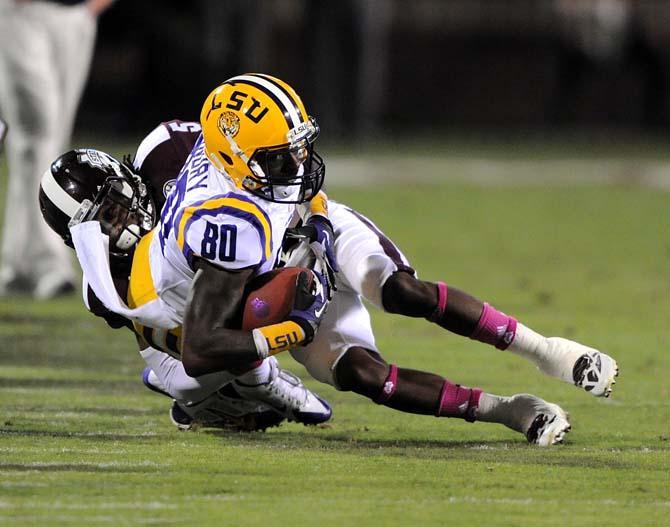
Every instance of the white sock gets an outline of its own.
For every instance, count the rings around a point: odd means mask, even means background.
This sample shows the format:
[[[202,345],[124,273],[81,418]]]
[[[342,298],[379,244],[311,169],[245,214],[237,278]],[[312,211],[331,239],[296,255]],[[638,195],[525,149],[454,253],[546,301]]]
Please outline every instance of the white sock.
[[[476,419],[485,422],[490,422],[502,424],[511,429],[525,434],[532,423],[536,415],[535,407],[541,400],[529,394],[521,394],[508,397],[495,395],[486,393],[482,393],[480,397],[476,415]]]
[[[510,345],[507,350],[532,362],[544,373],[569,383],[573,383],[572,374],[572,368],[576,359],[582,354],[575,346],[571,346],[572,342],[565,339],[553,338],[549,339],[535,332],[522,324],[518,323],[514,340]]]
[[[274,377],[273,370],[273,366],[277,365],[276,359],[274,357],[270,357],[264,360],[259,366],[237,377],[236,381],[246,386],[255,386],[267,383]]]
[[[155,387],[163,391],[164,392],[168,393],[168,389],[159,378],[156,374],[153,369],[151,369],[148,376],[148,382]]]

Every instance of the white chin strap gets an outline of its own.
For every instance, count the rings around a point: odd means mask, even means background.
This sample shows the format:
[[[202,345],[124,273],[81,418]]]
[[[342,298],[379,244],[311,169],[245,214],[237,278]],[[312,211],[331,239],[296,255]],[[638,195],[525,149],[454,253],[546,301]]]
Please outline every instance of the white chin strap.
[[[295,185],[281,186],[277,185],[273,187],[274,195],[279,198],[286,200],[291,200],[296,199],[300,191],[300,185]],[[305,172],[304,163],[300,165],[295,177],[301,177]]]
[[[250,163],[250,159],[239,146],[231,134],[224,134],[231,148],[233,154],[240,158],[259,178],[267,178],[262,169],[255,161]],[[273,186],[274,195],[282,200],[291,200],[296,199],[300,191],[300,186],[296,185],[290,185],[288,186]],[[215,166],[220,170],[225,171],[214,155],[209,157],[214,159]],[[302,176],[305,172],[304,163],[299,168],[296,177]]]
[[[119,250],[126,251],[128,250],[136,244],[140,238],[140,227],[134,224],[133,225],[129,225],[123,230],[118,239],[116,243],[116,246]]]

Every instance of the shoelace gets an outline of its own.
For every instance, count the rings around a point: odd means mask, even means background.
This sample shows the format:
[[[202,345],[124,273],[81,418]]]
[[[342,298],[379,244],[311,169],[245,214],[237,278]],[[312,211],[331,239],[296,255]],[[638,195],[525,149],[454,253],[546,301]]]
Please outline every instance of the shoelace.
[[[293,406],[297,404],[301,407],[306,401],[307,397],[305,392],[305,398],[302,401],[297,397],[289,393],[284,390],[280,390],[276,383],[280,379],[279,375],[270,385],[270,391],[277,395],[281,400],[286,402]],[[292,386],[291,389],[300,389],[300,386]],[[302,390],[304,393],[306,390],[303,386]],[[287,384],[291,384],[285,381],[283,381]]]

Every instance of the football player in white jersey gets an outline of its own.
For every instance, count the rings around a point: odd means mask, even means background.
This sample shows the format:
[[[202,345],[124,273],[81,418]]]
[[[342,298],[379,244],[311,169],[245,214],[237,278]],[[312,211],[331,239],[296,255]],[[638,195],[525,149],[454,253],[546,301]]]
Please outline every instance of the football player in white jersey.
[[[560,442],[569,428],[567,414],[559,407],[527,394],[499,397],[453,383],[439,375],[400,368],[386,363],[377,350],[368,315],[360,299],[364,296],[386,311],[426,318],[451,331],[512,351],[533,361],[544,372],[575,384],[596,395],[608,395],[617,372],[616,363],[607,355],[564,339],[546,339],[488,305],[453,287],[420,281],[401,252],[371,221],[343,205],[331,203],[330,218],[336,228],[332,238],[325,222],[302,212],[307,221],[300,231],[307,231],[327,253],[336,254],[342,268],[337,277],[338,289],[313,342],[307,337],[291,352],[316,378],[340,389],[355,391],[381,404],[403,411],[502,423],[524,434],[530,442],[545,445]],[[265,165],[271,151],[276,151],[275,168],[293,164],[298,167],[282,182],[294,183],[296,176],[311,172],[294,161],[308,158],[308,152],[290,158],[279,148],[260,148],[260,155],[241,138],[231,141],[240,130],[235,130],[247,111],[256,118],[263,113],[262,95],[248,92],[259,84],[257,76],[244,76],[246,83],[237,78],[227,82],[237,89],[215,90],[203,107],[204,149],[225,172],[219,171],[225,177],[239,157],[243,161],[241,186],[267,201],[288,201],[296,193],[287,188],[267,189],[261,180],[268,174],[277,173]],[[194,244],[185,234],[173,236],[186,262],[193,253],[192,244],[204,254],[232,255],[231,227],[208,228],[206,219]],[[157,162],[159,146],[172,135],[168,130],[173,124],[158,127],[139,147],[135,166],[142,175],[145,166],[166,167],[180,164]],[[239,354],[249,358],[277,352],[276,337],[286,325],[254,331],[238,349]],[[217,370],[222,360],[234,362],[235,357],[220,349],[216,357],[206,356],[189,367],[190,373],[199,374]],[[229,204],[221,201],[200,207],[204,200],[184,219],[188,206],[177,223],[182,232],[188,230],[189,217],[219,216],[218,207]],[[292,322],[301,328],[310,324],[297,317]],[[285,87],[279,81],[263,76],[264,80]],[[189,161],[196,170],[200,162],[192,160],[193,152]],[[299,340],[301,333],[294,325],[292,330]],[[263,259],[259,249],[255,259]],[[222,252],[221,239],[226,241]],[[298,258],[291,263],[302,263]]]
[[[264,402],[280,410],[288,405],[299,408],[288,416],[307,423],[323,422],[330,417],[330,407],[315,395],[300,406],[293,398],[284,399],[289,390],[278,391],[275,383],[283,380],[273,369],[274,361],[265,359],[296,344],[311,342],[324,311],[329,293],[326,279],[319,273],[313,273],[313,291],[306,290],[307,275],[301,275],[297,288],[300,298],[287,321],[248,331],[232,328],[240,310],[246,285],[254,277],[274,268],[285,232],[299,206],[306,222],[322,232],[330,227],[325,214],[324,199],[317,197],[325,176],[325,165],[313,148],[319,129],[291,87],[272,77],[261,75],[242,75],[231,79],[213,91],[203,106],[202,121],[209,124],[197,140],[166,201],[157,227],[140,241],[135,252],[129,287],[129,304],[134,308],[154,300],[160,301],[164,316],[182,325],[180,338],[182,366],[190,376],[234,374],[260,361],[266,368],[265,378],[259,373],[252,384],[242,377],[235,378],[235,391],[259,398],[259,391],[265,390]]]

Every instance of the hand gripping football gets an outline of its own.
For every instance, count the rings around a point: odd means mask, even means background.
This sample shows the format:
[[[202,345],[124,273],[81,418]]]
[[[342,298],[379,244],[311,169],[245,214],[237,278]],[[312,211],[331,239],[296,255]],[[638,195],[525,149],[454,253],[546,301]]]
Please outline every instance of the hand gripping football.
[[[244,306],[242,322],[242,330],[249,330],[285,321],[293,308],[298,275],[302,272],[307,272],[310,288],[315,277],[308,269],[297,267],[286,267],[284,268],[276,269],[258,276],[249,283],[246,289],[246,298]]]

